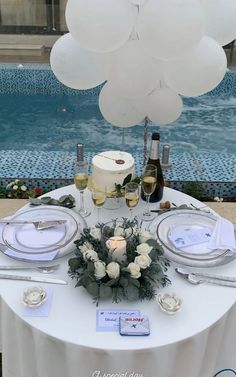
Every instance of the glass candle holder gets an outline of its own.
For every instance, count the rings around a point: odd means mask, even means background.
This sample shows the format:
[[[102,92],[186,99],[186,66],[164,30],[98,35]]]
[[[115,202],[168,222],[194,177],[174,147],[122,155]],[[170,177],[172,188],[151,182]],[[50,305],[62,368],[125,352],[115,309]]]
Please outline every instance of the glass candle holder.
[[[125,263],[127,260],[127,250],[129,242],[132,242],[133,231],[132,227],[129,226],[129,222],[125,223],[124,221],[112,220],[112,221],[105,223],[102,228],[102,239],[107,249],[112,261],[115,261],[119,263]]]

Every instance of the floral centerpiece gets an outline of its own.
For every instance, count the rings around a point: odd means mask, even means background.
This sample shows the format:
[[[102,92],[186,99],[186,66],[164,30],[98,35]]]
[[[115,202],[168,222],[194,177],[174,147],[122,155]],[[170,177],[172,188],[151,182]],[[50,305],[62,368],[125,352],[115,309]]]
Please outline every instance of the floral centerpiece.
[[[111,224],[98,224],[94,227],[90,229],[85,229],[80,239],[75,242],[77,247],[76,256],[69,260],[69,275],[77,280],[76,287],[84,287],[93,297],[95,302],[98,304],[100,299],[104,299],[111,298],[113,302],[118,302],[124,299],[131,301],[141,300],[146,299],[151,300],[156,296],[155,288],[167,285],[170,281],[165,273],[169,265],[169,261],[164,257],[162,246],[155,241],[149,232],[138,229],[137,222],[123,219],[121,223],[114,219]]]

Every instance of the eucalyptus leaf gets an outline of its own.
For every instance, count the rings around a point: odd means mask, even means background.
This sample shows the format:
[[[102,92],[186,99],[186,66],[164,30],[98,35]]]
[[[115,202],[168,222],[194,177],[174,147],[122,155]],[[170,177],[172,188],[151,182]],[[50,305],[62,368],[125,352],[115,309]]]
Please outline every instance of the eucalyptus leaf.
[[[137,301],[139,298],[139,289],[133,285],[128,285],[124,290],[125,295],[129,301]]]
[[[123,287],[127,287],[129,283],[129,279],[124,277],[121,277],[119,281],[120,285]]]
[[[102,299],[108,298],[112,297],[112,288],[104,284],[101,284],[100,286],[99,293],[99,297]]]
[[[99,287],[97,283],[95,282],[93,282],[91,283],[87,285],[86,284],[86,289],[92,296],[97,297],[99,293]]]
[[[68,262],[71,272],[75,272],[80,266],[80,260],[79,262],[78,258],[71,258]]]
[[[123,181],[122,186],[124,186],[131,181],[132,178],[132,174],[128,174]]]
[[[130,284],[132,284],[138,288],[140,287],[140,283],[138,279],[130,278],[129,281]]]
[[[50,197],[45,197],[41,198],[41,203],[46,204],[48,204],[50,202],[52,198]]]

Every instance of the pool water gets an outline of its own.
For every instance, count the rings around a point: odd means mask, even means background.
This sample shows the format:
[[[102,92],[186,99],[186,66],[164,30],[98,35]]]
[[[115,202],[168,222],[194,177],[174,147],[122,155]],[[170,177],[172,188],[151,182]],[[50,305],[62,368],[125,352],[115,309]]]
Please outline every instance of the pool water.
[[[0,94],[1,109],[0,114],[0,150],[57,151],[74,151],[76,143],[80,142],[85,144],[86,151],[98,152],[103,150],[120,149],[135,153],[143,151],[143,124],[127,129],[112,126],[103,119],[98,107],[98,93],[92,94],[83,92],[77,95],[67,94],[37,94],[31,95],[15,93],[11,94]],[[236,97],[224,93],[216,96],[207,95],[196,98],[184,98],[184,110],[180,118],[173,124],[160,127],[153,124],[148,125],[149,138],[153,131],[159,131],[161,135],[161,142],[170,144],[172,153],[190,153],[211,151],[216,152],[226,152],[230,154],[235,154],[236,148]]]

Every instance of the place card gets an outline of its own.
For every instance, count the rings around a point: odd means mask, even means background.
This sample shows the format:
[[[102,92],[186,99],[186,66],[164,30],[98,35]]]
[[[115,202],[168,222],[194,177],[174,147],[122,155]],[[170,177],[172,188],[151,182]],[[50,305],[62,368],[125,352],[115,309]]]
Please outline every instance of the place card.
[[[96,331],[101,332],[114,332],[119,331],[119,325],[120,317],[124,317],[126,316],[128,317],[137,316],[141,315],[139,310],[131,310],[123,309],[119,310],[107,309],[98,309],[96,315]]]
[[[190,229],[186,228],[186,229],[180,232],[171,232],[168,236],[169,239],[175,247],[180,248],[181,248],[202,243],[207,242],[210,240],[212,233],[213,229],[208,227],[203,227],[205,228],[195,229]]]

